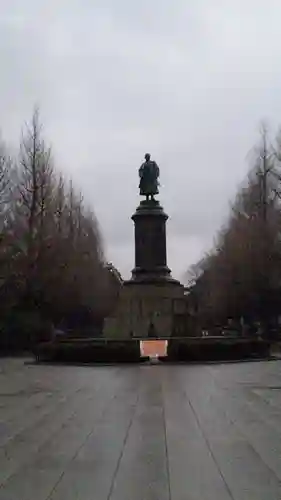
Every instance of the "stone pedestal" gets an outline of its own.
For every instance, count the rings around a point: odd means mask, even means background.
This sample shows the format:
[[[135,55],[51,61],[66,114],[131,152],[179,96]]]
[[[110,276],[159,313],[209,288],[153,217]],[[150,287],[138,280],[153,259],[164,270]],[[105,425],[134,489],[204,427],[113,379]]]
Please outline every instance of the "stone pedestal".
[[[135,227],[135,266],[132,272],[132,276],[131,281],[138,282],[153,283],[167,281],[171,281],[170,270],[167,265],[166,234],[166,222],[168,217],[157,200],[146,200],[141,202],[135,213],[132,217]]]
[[[130,280],[124,282],[117,305],[111,316],[105,320],[104,333],[106,337],[122,338],[129,337],[147,338],[153,336],[157,338],[167,338],[173,335],[183,335],[184,325],[186,317],[186,301],[184,295],[184,287],[176,280],[172,278],[170,269],[167,265],[166,236],[166,222],[168,217],[158,201],[152,199],[141,202],[132,217],[135,227],[135,266]]]
[[[153,338],[167,338],[172,335],[179,336],[183,335],[184,323],[186,316],[186,302],[183,291],[183,287],[179,282],[175,281],[174,283],[166,283],[158,284],[139,282],[127,282],[123,285],[117,306],[111,317],[106,319],[105,324],[105,335],[112,338],[127,337],[148,338],[152,336],[151,332],[154,332]]]

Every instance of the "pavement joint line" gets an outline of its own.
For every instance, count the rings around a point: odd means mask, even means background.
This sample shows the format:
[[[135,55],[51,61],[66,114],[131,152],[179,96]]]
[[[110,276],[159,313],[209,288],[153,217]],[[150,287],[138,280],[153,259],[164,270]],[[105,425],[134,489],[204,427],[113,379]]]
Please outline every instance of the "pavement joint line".
[[[166,461],[166,467],[168,483],[168,490],[169,500],[173,499],[172,498],[171,488],[170,473],[170,469],[169,456],[168,449],[167,430],[166,419],[165,398],[164,394],[163,379],[161,383],[162,404],[162,413],[164,432],[165,443]]]
[[[98,418],[95,422],[93,427],[76,451],[75,453],[69,462],[52,488],[50,492],[47,496],[45,500],[49,500],[59,484],[63,478],[69,467],[70,463],[72,463],[75,459],[83,447],[90,437],[92,435],[93,435],[96,429],[97,424],[102,421],[104,416],[108,409],[108,408],[112,402],[117,397],[116,393],[114,393],[103,409]]]
[[[207,447],[216,467],[221,478],[229,495],[232,500],[235,500],[235,497],[234,497],[230,488],[224,476],[216,458],[212,450],[212,448],[204,430],[203,429],[201,425],[198,417],[194,407],[193,407],[192,403],[188,397],[186,391],[184,391],[185,399],[186,397],[189,407],[190,405],[191,410],[194,415],[195,419],[200,430],[202,436],[205,442]]]
[[[255,455],[260,459],[263,464],[267,469],[275,478],[281,485],[281,481],[278,477],[273,469],[266,463],[247,436],[238,426],[233,419],[227,412],[224,406],[221,410],[222,414],[224,415],[226,419],[235,429],[238,435],[239,435],[246,441],[248,445],[252,450]],[[207,446],[210,451],[213,458],[223,479],[226,486],[230,494],[232,494],[226,482],[215,457],[212,451],[212,449],[208,439],[201,425],[194,408],[186,393],[185,393],[189,404],[194,414],[206,443]],[[216,381],[216,376],[210,372],[210,374],[216,387],[220,393],[221,389],[217,384]],[[214,398],[211,394],[210,399]]]
[[[109,500],[112,496],[114,490],[114,486],[116,481],[117,476],[125,449],[129,435],[132,426],[136,413],[136,412],[139,402],[140,395],[139,392],[140,376],[139,374],[138,383],[138,390],[137,397],[128,426],[123,443],[122,447],[121,452],[118,458],[116,467],[114,472],[109,491],[107,498],[107,500]]]
[[[52,439],[53,439],[56,434],[58,434],[65,425],[67,423],[79,412],[76,408],[75,411],[70,414],[61,424],[58,428],[45,439],[35,451],[31,453],[31,457],[29,457],[26,461],[24,460],[15,471],[6,478],[0,485],[0,490],[4,488],[6,483],[13,477],[17,474],[19,468],[30,463],[32,463],[32,459],[33,455],[41,451],[42,448]],[[110,397],[108,402],[105,406],[109,405],[112,400],[116,398],[116,393],[114,393],[112,397]],[[96,392],[95,393],[88,401],[91,401],[96,396]],[[102,411],[102,415],[103,415],[106,408]],[[98,392],[99,392],[103,389],[100,388]],[[98,416],[97,421],[99,421],[100,417],[99,418]]]
[[[238,434],[240,434],[247,442],[250,447],[253,451],[254,453],[261,461],[268,470],[269,472],[273,474],[277,481],[281,484],[281,479],[277,476],[275,472],[266,462],[262,457],[255,447],[251,440],[249,440],[249,437],[242,431],[240,427],[236,422],[226,411],[227,410],[222,410],[222,412],[229,421],[235,428]],[[263,423],[262,419],[261,422]]]
[[[24,426],[17,431],[13,436],[9,437],[5,443],[0,446],[4,448],[16,438],[23,432],[28,431],[28,430],[33,428],[34,424],[34,423],[38,423],[44,418],[49,416],[53,413],[57,413],[56,408],[57,410],[57,404],[62,405],[66,404],[70,395],[71,397],[81,390],[79,388],[78,390],[73,392],[69,392],[68,396],[65,397],[63,401],[58,402],[54,404],[53,408],[49,411],[44,412],[37,420],[31,424]],[[8,423],[12,423],[10,422],[14,419],[11,418],[6,421]]]
[[[68,491],[71,498],[87,493],[90,498],[95,497],[96,481],[104,500],[134,497],[142,498],[146,497],[142,486],[149,485],[148,497],[171,500],[190,497],[239,499],[258,498],[281,499],[281,472],[280,468],[281,434],[279,423],[281,412],[281,360],[273,363],[250,363],[228,366],[224,364],[193,366],[184,363],[172,368],[163,363],[159,371],[151,365],[125,366],[87,371],[83,368],[69,367],[58,376],[50,368],[46,369],[39,366],[32,377],[25,367],[19,376],[13,377],[13,364],[11,364],[11,376],[0,377],[3,390],[17,393],[17,388],[26,387],[26,395],[13,400],[3,399],[3,409],[0,420],[4,423],[11,420],[8,426],[1,425],[0,436],[3,443],[19,433],[19,438],[3,447],[0,459],[1,481],[0,498],[19,498],[33,493],[42,500],[55,500]],[[59,397],[43,399],[29,395],[29,387],[33,388],[34,378],[40,383],[45,373],[50,379],[50,388],[58,391]],[[144,443],[140,440],[150,425],[157,425],[155,462],[146,465],[143,461],[154,449],[149,437]],[[100,469],[97,449],[102,451],[106,440],[105,456]],[[48,410],[58,403],[58,416]],[[61,405],[61,396],[69,392],[66,403]],[[135,468],[139,465],[142,469],[135,479]],[[34,424],[34,437],[28,428]],[[108,417],[102,417],[103,411],[111,413]],[[114,454],[111,449],[111,438],[114,442]],[[190,464],[190,472],[185,473]],[[5,450],[9,456],[5,458]]]
[[[28,458],[18,465],[20,467],[27,464],[28,462],[32,462],[32,456],[36,453],[40,452],[41,448],[49,441],[58,433],[62,430],[61,429],[65,426],[65,424],[69,422],[77,412],[77,410],[76,410],[68,416],[59,426],[56,430],[49,435],[48,435],[47,439],[43,441],[40,445],[35,451],[31,452],[31,457]],[[0,491],[10,479],[17,474],[18,468],[8,476],[5,480],[1,482],[0,487]],[[12,441],[18,436],[20,435],[22,431],[20,431],[13,436],[10,441],[9,441],[3,446],[4,450],[5,456],[9,459],[8,453],[6,449],[7,445]],[[23,431],[27,430],[23,427]],[[27,429],[29,428],[28,426]]]
[[[269,472],[273,474],[277,481],[281,484],[281,480],[280,479],[276,474],[274,470],[266,463],[249,438],[241,429],[240,427],[233,418],[229,412],[225,409],[228,406],[224,406],[221,410],[223,415],[224,415],[231,425],[233,425],[236,430],[237,434],[244,438],[254,453],[262,462]],[[212,376],[215,384],[219,391],[222,390],[217,386],[216,382],[216,378],[213,374]],[[262,424],[264,423],[263,420],[259,418]],[[270,423],[268,427],[271,427]]]

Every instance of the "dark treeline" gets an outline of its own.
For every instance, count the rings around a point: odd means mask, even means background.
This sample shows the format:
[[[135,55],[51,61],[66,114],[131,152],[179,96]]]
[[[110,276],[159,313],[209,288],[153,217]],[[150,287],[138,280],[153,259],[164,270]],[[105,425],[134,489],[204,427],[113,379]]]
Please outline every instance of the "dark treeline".
[[[94,213],[84,204],[82,196],[55,166],[50,147],[44,141],[38,111],[35,111],[31,121],[24,128],[17,153],[12,156],[2,139],[0,143],[0,302],[1,306],[0,325],[0,346],[26,346],[45,331],[49,332],[53,325],[69,329],[82,328],[94,331],[99,329],[109,304],[111,285],[108,269],[105,264],[98,224]]]
[[[272,142],[264,126],[261,132],[260,143],[253,151],[253,161],[246,180],[242,184],[232,205],[227,223],[220,230],[215,240],[213,249],[187,272],[187,277],[190,287],[190,301],[195,309],[202,328],[209,328],[215,325],[222,325],[230,318],[249,325],[259,322],[264,330],[276,324],[281,312],[281,139],[280,132]]]

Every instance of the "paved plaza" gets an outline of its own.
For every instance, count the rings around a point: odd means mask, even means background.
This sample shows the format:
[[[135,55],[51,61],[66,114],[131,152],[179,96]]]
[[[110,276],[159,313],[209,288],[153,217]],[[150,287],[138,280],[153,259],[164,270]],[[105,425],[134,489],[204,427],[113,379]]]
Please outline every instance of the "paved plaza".
[[[281,500],[281,361],[218,365],[154,365],[103,367],[49,366],[27,364],[21,359],[0,359],[0,500],[181,500]]]

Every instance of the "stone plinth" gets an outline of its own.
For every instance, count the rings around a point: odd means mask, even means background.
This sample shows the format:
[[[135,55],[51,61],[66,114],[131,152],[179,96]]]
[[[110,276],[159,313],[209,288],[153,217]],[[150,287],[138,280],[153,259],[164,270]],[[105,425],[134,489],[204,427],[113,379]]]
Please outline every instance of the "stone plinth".
[[[116,309],[112,313],[111,317],[105,320],[104,331],[104,335],[109,338],[129,337],[150,338],[148,337],[165,338],[170,337],[174,332],[176,326],[175,320],[180,318],[184,319],[186,316],[186,301],[184,297],[183,286],[179,283],[175,281],[174,283],[170,282],[160,284],[133,282],[126,282],[122,287],[118,303]]]

